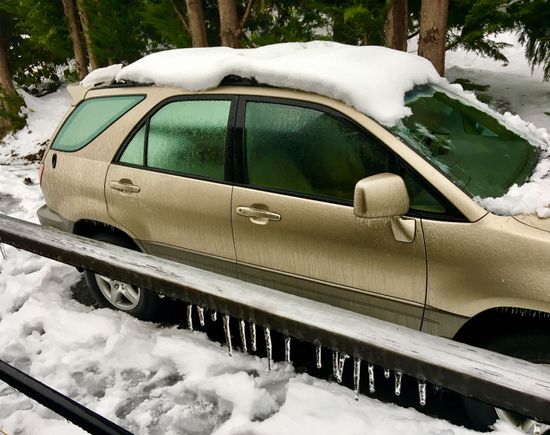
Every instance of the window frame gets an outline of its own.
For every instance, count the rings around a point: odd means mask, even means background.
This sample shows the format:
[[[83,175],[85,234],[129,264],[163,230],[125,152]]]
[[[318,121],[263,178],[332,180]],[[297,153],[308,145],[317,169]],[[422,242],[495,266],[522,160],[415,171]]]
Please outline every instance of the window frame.
[[[111,164],[154,172],[223,184],[233,184],[234,177],[233,164],[233,154],[235,134],[235,123],[237,106],[239,96],[230,94],[206,94],[202,95],[178,95],[169,97],[161,101],[151,108],[133,128],[126,137],[112,159]],[[230,105],[228,121],[226,128],[226,140],[224,148],[224,179],[222,180],[205,176],[151,167],[147,166],[147,155],[149,136],[149,127],[151,118],[158,112],[169,104],[181,101],[229,101]],[[143,126],[145,126],[145,135],[143,151],[143,165],[121,162],[120,159],[130,142]]]
[[[126,94],[110,95],[94,96],[89,98],[85,98],[78,102],[64,120],[51,141],[51,145],[50,150],[58,152],[72,153],[77,152],[87,147],[92,142],[100,136],[114,124],[130,112],[147,99],[147,94],[143,93],[137,93],[135,94]],[[93,100],[109,98],[113,98],[114,97],[142,97],[139,101],[111,122],[105,125],[105,127],[96,134],[87,142],[78,148],[71,150],[66,150],[55,148],[54,147],[55,142],[65,126],[77,109],[79,107],[86,102],[89,102]]]
[[[366,139],[375,143],[384,152],[388,154],[389,166],[388,171],[402,176],[404,171],[408,171],[414,179],[445,207],[448,213],[440,213],[410,209],[406,216],[434,220],[460,222],[467,222],[467,220],[459,210],[432,185],[381,140],[362,125],[332,107],[317,103],[280,97],[249,95],[243,95],[239,98],[236,114],[234,162],[235,186],[272,193],[285,195],[327,203],[353,207],[353,200],[344,200],[268,187],[252,185],[245,182],[246,178],[245,143],[245,132],[246,106],[248,102],[267,103],[289,106],[320,111],[336,118],[350,123],[361,132]]]

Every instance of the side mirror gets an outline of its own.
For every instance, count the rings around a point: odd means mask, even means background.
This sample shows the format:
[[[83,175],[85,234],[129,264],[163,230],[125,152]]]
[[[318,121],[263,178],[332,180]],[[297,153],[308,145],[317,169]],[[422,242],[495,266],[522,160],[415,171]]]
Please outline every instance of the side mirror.
[[[356,184],[354,194],[354,214],[360,218],[381,218],[402,216],[408,212],[410,205],[409,198],[404,181],[400,176],[390,173],[381,173],[361,180]]]

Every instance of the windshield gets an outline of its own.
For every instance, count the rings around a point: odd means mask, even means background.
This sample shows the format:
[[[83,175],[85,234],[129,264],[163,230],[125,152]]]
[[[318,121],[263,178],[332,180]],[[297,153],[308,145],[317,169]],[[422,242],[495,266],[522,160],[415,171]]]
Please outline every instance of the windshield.
[[[391,130],[420,154],[443,172],[456,184],[472,196],[487,197],[498,197],[504,195],[513,184],[522,185],[533,172],[538,160],[538,150],[526,140],[506,128],[490,115],[459,100],[445,91],[435,86],[424,85],[416,87],[405,95],[405,103],[412,111],[412,115],[402,119]]]

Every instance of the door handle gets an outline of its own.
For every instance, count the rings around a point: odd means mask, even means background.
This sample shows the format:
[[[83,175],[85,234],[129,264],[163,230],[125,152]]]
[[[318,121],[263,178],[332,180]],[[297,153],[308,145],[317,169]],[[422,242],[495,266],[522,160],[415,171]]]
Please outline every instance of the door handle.
[[[281,221],[281,215],[270,211],[251,207],[240,206],[235,209],[238,215],[250,218],[250,221],[257,224],[265,224],[269,221]]]
[[[131,180],[127,179],[122,179],[118,181],[109,181],[109,186],[111,189],[126,193],[138,193],[142,190],[139,186],[133,185]]]

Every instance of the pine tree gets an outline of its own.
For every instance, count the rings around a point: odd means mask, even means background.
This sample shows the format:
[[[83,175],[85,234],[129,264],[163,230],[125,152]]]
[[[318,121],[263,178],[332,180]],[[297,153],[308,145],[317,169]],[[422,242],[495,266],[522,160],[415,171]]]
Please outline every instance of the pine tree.
[[[238,6],[236,0],[218,0],[218,6],[220,25],[220,39],[221,45],[236,48],[241,47],[242,44],[243,30],[250,16],[254,2],[254,0],[247,0],[246,4],[242,13],[239,13]]]
[[[388,47],[403,51],[407,51],[408,23],[408,4],[407,0],[388,0],[390,4],[388,10],[387,19],[385,25],[385,45]]]
[[[4,136],[9,131],[21,128],[25,125],[25,119],[19,115],[20,109],[24,106],[24,102],[17,92],[13,83],[8,60],[8,51],[10,36],[14,29],[14,17],[9,15],[0,9],[0,138]]]
[[[62,0],[65,14],[67,18],[67,23],[73,47],[78,75],[81,80],[87,75],[87,62],[83,45],[81,39],[79,21],[77,17],[74,0]]]
[[[448,9],[448,0],[422,0],[420,16],[420,33],[418,49],[418,54],[430,60],[440,75],[444,75],[447,27]]]

